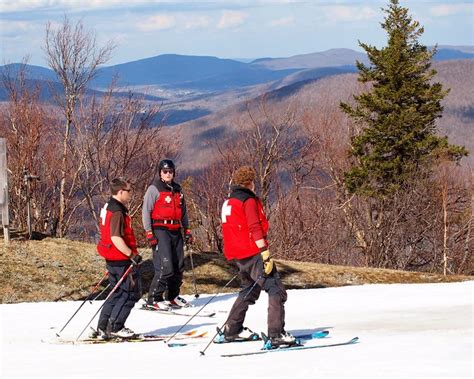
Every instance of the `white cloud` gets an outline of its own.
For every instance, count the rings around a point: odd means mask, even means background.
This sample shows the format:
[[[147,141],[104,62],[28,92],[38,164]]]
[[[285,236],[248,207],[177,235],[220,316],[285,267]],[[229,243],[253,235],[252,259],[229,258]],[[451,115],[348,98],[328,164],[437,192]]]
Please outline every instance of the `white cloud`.
[[[62,8],[72,10],[82,10],[105,9],[120,6],[128,6],[129,2],[125,0],[2,0],[0,3],[0,10],[7,12],[16,12],[36,10],[40,10],[44,8]],[[146,3],[147,0],[134,0],[134,3]]]
[[[0,0],[0,10],[7,12],[17,12],[48,9],[63,9],[71,11],[83,11],[92,10],[126,8],[139,7],[143,5],[148,6],[158,6],[162,4],[174,6],[182,6],[188,8],[199,8],[205,1],[191,0],[98,0]],[[220,0],[222,1],[210,2],[218,6],[223,5],[220,7],[225,9],[228,5],[240,7],[252,7],[255,5],[280,5],[304,3],[308,0]]]
[[[11,12],[29,10],[35,9],[47,6],[49,5],[49,2],[45,0],[2,0],[0,3],[0,11],[5,12]]]
[[[294,16],[290,16],[288,17],[282,18],[273,20],[269,22],[269,25],[272,26],[276,27],[277,26],[281,26],[290,25],[295,23],[295,18]]]
[[[439,17],[448,16],[464,12],[471,13],[471,17],[474,10],[474,5],[470,4],[441,4],[434,6],[430,7],[429,11],[432,16]]]
[[[14,21],[0,20],[0,30],[2,31],[11,30],[15,30],[19,32],[23,32],[28,31],[34,29],[33,25],[30,23],[26,21]]]
[[[223,13],[218,23],[217,27],[220,29],[230,28],[242,25],[245,21],[245,19],[247,16],[244,12],[236,11],[223,11]]]
[[[204,28],[210,25],[210,21],[209,17],[205,16],[196,16],[194,17],[187,17],[184,22],[184,25],[185,29],[191,29]]]
[[[15,38],[20,35],[34,31],[38,29],[38,25],[34,24],[30,22],[22,21],[12,21],[0,20],[0,35],[6,38]]]
[[[304,3],[308,1],[306,0],[253,0],[257,3],[262,4],[268,4],[270,5],[277,4],[275,5],[282,4],[284,5],[287,4]]]
[[[145,32],[153,31],[158,30],[164,30],[172,28],[176,25],[176,21],[175,17],[171,15],[157,14],[158,15],[151,16],[141,21],[136,24],[138,29]]]
[[[374,9],[368,6],[355,6],[337,5],[332,6],[327,6],[321,7],[322,12],[324,17],[327,21],[334,22],[343,22],[360,21],[364,21],[373,19],[378,16],[379,10]]]

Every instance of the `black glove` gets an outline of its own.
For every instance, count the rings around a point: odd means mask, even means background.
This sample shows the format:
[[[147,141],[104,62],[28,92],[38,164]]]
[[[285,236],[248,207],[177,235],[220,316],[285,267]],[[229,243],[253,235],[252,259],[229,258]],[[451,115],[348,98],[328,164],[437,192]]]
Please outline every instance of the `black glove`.
[[[193,243],[193,237],[190,229],[185,229],[185,233],[184,237],[186,245],[189,245]]]
[[[130,257],[130,259],[133,265],[137,266],[138,265],[141,263],[143,259],[141,255],[139,254],[133,255],[133,253]]]

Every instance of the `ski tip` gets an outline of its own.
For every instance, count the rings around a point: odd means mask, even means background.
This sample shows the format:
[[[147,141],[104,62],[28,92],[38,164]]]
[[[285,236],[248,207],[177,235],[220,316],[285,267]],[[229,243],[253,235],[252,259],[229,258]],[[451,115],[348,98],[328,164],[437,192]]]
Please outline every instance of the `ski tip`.
[[[168,343],[168,345],[167,343],[168,347],[172,348],[173,347],[180,347],[187,346],[187,344],[185,343]]]
[[[307,335],[303,335],[298,338],[305,339],[317,339],[326,337],[329,333],[329,331],[325,330],[318,330]]]

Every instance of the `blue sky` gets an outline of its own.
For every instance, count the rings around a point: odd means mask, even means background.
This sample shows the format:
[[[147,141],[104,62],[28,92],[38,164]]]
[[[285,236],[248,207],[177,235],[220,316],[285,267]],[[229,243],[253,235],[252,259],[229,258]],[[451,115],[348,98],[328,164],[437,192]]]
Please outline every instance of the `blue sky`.
[[[44,54],[41,47],[44,43],[46,22],[60,23],[66,13],[72,21],[82,19],[87,28],[95,30],[99,45],[111,39],[118,45],[109,64],[116,64],[168,53],[191,55],[209,55],[227,58],[283,57],[322,51],[333,48],[350,48],[359,51],[358,40],[381,47],[386,43],[386,37],[380,26],[384,14],[380,9],[387,6],[389,0],[337,0],[333,1],[311,0],[225,0],[220,1],[144,0],[0,0],[0,37],[1,47],[0,64],[20,61],[27,55],[30,63],[45,66]],[[474,45],[474,2],[470,0],[401,0],[399,4],[409,8],[411,16],[426,28],[421,42],[427,45]]]

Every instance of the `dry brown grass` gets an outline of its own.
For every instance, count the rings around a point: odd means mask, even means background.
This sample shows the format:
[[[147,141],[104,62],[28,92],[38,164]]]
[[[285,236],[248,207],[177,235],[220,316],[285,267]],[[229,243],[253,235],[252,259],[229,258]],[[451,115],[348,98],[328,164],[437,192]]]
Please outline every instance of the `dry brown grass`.
[[[105,265],[102,258],[96,254],[95,245],[69,240],[48,238],[42,241],[13,241],[7,247],[0,238],[0,303],[10,303],[40,301],[76,300],[85,298],[105,272]],[[473,280],[472,276],[444,276],[435,274],[379,269],[337,266],[300,262],[278,261],[278,267],[287,288],[313,288],[364,284],[371,283],[414,283],[447,282]],[[236,272],[235,268],[220,255],[213,253],[193,253],[198,293],[209,293],[235,291],[238,287],[238,281],[233,281],[226,290],[221,289],[233,276]],[[143,289],[147,291],[153,275],[150,249],[140,249],[145,261],[142,265]],[[194,294],[189,257],[187,257],[184,283],[182,290],[182,294]]]

